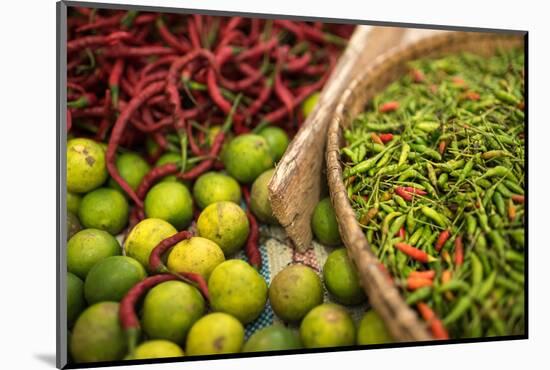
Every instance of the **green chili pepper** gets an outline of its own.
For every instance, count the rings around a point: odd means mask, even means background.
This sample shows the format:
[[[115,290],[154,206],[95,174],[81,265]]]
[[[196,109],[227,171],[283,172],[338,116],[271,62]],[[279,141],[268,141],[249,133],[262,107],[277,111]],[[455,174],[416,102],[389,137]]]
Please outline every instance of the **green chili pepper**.
[[[410,151],[410,147],[405,141],[402,146],[402,150],[398,161],[398,165],[402,165],[406,163],[408,158],[408,155]]]
[[[449,223],[445,216],[441,215],[441,214],[429,207],[425,206],[424,205],[421,209],[421,210],[424,215],[432,220],[441,227],[445,228],[448,224]]]
[[[496,271],[492,271],[489,275],[483,282],[480,286],[479,290],[477,291],[476,298],[477,300],[482,301],[492,290],[495,284],[497,274]]]
[[[421,237],[424,229],[423,228],[419,228],[414,231],[414,232],[410,237],[408,241],[410,245],[414,245],[413,246],[417,244]]]
[[[432,288],[430,287],[424,287],[419,289],[418,289],[409,295],[406,299],[406,303],[410,306],[411,306],[421,301],[424,301],[428,299],[432,293]],[[406,256],[403,254],[399,254],[404,256]]]
[[[454,306],[450,313],[444,318],[443,323],[444,325],[448,325],[454,322],[462,317],[472,305],[472,300],[470,296],[463,296]]]

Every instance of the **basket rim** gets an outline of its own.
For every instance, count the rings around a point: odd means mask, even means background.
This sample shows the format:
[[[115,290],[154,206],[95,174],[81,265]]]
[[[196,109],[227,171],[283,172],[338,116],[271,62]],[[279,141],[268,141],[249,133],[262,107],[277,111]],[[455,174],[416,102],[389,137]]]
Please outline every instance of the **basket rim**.
[[[427,333],[427,328],[412,308],[408,306],[395,285],[388,280],[384,273],[379,267],[381,263],[371,250],[353,210],[344,185],[340,157],[340,151],[342,140],[342,129],[346,122],[346,111],[353,102],[354,92],[358,89],[364,89],[385,74],[391,74],[392,69],[397,69],[404,64],[420,57],[455,53],[466,50],[469,43],[492,43],[495,49],[502,47],[521,46],[524,39],[516,34],[502,34],[455,31],[446,31],[403,45],[397,46],[380,55],[372,61],[359,76],[352,80],[336,105],[327,133],[327,143],[325,151],[327,168],[327,176],[331,199],[336,215],[341,236],[350,257],[358,268],[362,285],[369,298],[374,309],[382,316],[394,338],[399,341],[422,340],[434,339]],[[364,94],[358,99],[363,107],[371,98]],[[383,90],[388,85],[382,82],[383,87],[373,88],[373,95]],[[388,80],[388,83],[402,76],[402,72]],[[493,51],[480,50],[484,53]]]

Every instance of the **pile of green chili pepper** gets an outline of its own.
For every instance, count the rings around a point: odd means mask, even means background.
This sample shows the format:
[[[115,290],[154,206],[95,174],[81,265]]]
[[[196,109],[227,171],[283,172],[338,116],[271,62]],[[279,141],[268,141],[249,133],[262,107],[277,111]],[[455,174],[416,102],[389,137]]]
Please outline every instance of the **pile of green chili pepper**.
[[[407,303],[418,309],[436,339],[524,334],[524,233],[525,227],[524,186],[525,123],[524,116],[524,50],[506,50],[488,58],[466,53],[448,56],[438,59],[423,59],[410,62],[410,73],[390,85],[370,102],[365,112],[356,118],[351,128],[345,131],[346,146],[342,150],[344,166],[344,179],[353,208],[369,243],[391,279],[401,290]]]

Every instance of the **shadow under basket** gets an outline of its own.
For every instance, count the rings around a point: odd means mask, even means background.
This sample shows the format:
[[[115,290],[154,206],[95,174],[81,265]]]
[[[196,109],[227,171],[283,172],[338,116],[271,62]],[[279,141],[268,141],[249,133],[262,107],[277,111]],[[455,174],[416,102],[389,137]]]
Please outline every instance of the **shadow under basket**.
[[[380,268],[380,262],[371,250],[350,203],[344,183],[340,158],[340,148],[344,145],[343,130],[351,125],[354,119],[362,112],[369,101],[391,83],[407,73],[407,63],[419,58],[436,57],[462,52],[469,52],[485,56],[490,56],[500,49],[523,47],[524,35],[514,34],[467,32],[445,32],[402,47],[395,48],[377,58],[374,62],[365,69],[362,75],[353,80],[343,94],[336,108],[328,130],[326,152],[327,174],[331,200],[336,212],[340,233],[349,255],[358,269],[362,285],[369,298],[371,304],[385,322],[395,341],[403,342],[412,341],[426,341],[433,340],[426,325],[406,303],[396,286],[391,283]]]

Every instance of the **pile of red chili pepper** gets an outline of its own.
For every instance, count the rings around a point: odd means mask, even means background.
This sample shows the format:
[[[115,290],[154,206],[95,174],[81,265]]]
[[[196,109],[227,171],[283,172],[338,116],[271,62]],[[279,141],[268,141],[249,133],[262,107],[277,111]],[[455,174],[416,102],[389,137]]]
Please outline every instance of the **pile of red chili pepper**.
[[[416,308],[436,339],[460,338],[523,334],[525,329],[524,307],[525,235],[525,180],[524,55],[522,50],[508,50],[488,58],[470,54],[459,54],[436,59],[423,59],[411,62],[410,73],[387,87],[355,121],[352,128],[345,132],[347,146],[342,149],[345,161],[344,177],[350,199],[371,248],[382,263],[381,267],[401,290],[408,304]]]
[[[67,125],[68,133],[108,142],[107,161],[109,173],[129,196],[136,206],[131,218],[131,224],[143,218],[142,206],[144,196],[158,178],[175,173],[181,179],[192,179],[221,163],[216,159],[227,132],[221,132],[209,147],[206,132],[209,127],[223,123],[235,104],[232,122],[232,131],[238,135],[265,124],[279,125],[292,135],[304,121],[299,105],[307,98],[322,88],[353,30],[353,26],[315,22],[300,22],[251,18],[157,13],[70,7],[68,20],[67,65],[68,112]],[[199,164],[189,171],[182,171],[181,166],[170,164],[152,169],[135,192],[120,176],[115,165],[115,156],[120,148],[142,148],[148,146],[148,159],[152,164],[166,150],[180,151],[185,159],[189,149]]]

